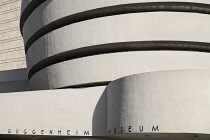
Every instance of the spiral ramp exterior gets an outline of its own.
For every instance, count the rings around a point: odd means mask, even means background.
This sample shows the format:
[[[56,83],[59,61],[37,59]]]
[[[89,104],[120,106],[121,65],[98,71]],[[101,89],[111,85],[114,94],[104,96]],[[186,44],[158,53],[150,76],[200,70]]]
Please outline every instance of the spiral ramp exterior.
[[[106,85],[111,81],[129,75],[146,72],[166,70],[185,69],[209,69],[209,63],[201,63],[208,59],[209,45],[209,40],[208,36],[210,28],[208,27],[210,10],[208,3],[201,1],[184,1],[180,2],[168,1],[143,1],[139,2],[139,0],[105,1],[98,2],[94,0],[75,0],[71,1],[67,0],[59,1],[55,0],[51,1],[33,1],[28,4],[29,7],[34,4],[33,12],[31,8],[27,11],[27,7],[23,10],[21,22],[21,30],[23,35],[27,60],[28,77],[30,80],[29,84],[31,90],[50,89],[54,89],[70,87],[82,87],[90,85]],[[195,61],[195,54],[197,59]]]
[[[55,139],[125,139],[178,140],[198,139],[207,140],[210,136],[209,117],[210,67],[210,41],[209,37],[210,29],[210,0],[184,0],[180,1],[164,0],[99,0],[22,0],[22,5],[20,23],[20,29],[24,42],[27,67],[23,73],[23,78],[27,72],[28,81],[23,86],[27,87],[27,92],[15,92],[0,95],[0,108],[4,113],[0,114],[0,134],[13,134],[28,135],[29,139],[39,138],[44,139],[54,139],[45,135],[56,135],[69,137],[56,137]],[[13,111],[6,112],[6,108]]]

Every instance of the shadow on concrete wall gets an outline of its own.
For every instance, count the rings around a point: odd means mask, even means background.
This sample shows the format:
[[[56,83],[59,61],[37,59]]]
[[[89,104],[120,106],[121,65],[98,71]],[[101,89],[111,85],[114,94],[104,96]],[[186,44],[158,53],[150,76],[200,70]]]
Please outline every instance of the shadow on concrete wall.
[[[94,112],[92,122],[92,135],[94,136],[98,135],[102,136],[106,136],[107,126],[107,89],[105,89],[96,106]]]

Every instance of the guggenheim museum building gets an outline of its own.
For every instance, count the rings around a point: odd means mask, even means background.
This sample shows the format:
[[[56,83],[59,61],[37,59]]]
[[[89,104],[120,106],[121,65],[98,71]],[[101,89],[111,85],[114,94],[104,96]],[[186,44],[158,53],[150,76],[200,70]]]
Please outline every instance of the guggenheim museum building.
[[[106,140],[110,139],[123,140],[210,140],[210,134],[210,4],[210,0],[84,0],[0,0],[0,134],[0,139],[63,140]]]

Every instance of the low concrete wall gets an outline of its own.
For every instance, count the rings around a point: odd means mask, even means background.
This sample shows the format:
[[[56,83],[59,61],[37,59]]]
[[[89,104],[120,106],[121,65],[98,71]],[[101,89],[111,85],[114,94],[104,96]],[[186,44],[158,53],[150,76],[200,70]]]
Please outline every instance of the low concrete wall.
[[[0,117],[0,134],[16,134],[39,135],[54,135],[89,136],[102,136],[106,135],[106,93],[104,93],[105,87],[98,87],[79,89],[69,89],[46,91],[21,92],[0,94],[0,108],[1,112]]]
[[[209,117],[210,95],[210,88],[209,84],[210,78],[210,70],[181,70],[179,71],[167,71],[147,73],[130,76],[122,78],[110,83],[107,88],[107,113],[108,111],[107,124],[108,134],[112,135],[128,133],[175,133],[180,134],[191,133],[193,138],[196,133],[205,134],[209,134],[210,130],[208,123],[210,121]],[[149,138],[151,136],[147,134]]]

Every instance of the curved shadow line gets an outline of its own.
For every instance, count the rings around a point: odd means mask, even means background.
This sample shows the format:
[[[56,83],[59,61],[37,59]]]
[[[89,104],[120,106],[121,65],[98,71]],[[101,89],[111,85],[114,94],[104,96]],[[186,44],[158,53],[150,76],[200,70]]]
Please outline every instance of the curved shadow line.
[[[47,0],[32,0],[27,6],[24,10],[21,16],[20,21],[20,31],[22,35],[22,33],[23,27],[27,19],[36,8],[40,5],[46,1]]]
[[[72,85],[58,88],[56,89],[60,89],[75,88],[84,88],[93,87],[102,86],[106,86],[112,81],[102,81],[98,82],[87,83]]]
[[[120,52],[137,51],[166,50],[173,50],[188,51],[209,52],[210,52],[210,43],[195,42],[181,41],[137,41],[135,42],[124,42],[105,44],[85,47],[67,51],[49,57],[39,62],[33,66],[30,70],[28,74],[28,78],[30,79],[34,74],[43,69],[47,67],[61,62],[79,58],[96,55],[112,53]]]
[[[153,2],[149,3],[142,3],[126,4],[108,7],[100,8],[87,11],[67,16],[50,23],[40,29],[30,37],[25,46],[25,52],[27,52],[30,46],[38,39],[48,33],[59,28],[75,23],[92,19],[109,16],[125,14],[131,13],[152,12],[162,11],[179,12],[189,12],[205,14],[210,14],[210,5],[206,4],[195,3],[181,2]]]

